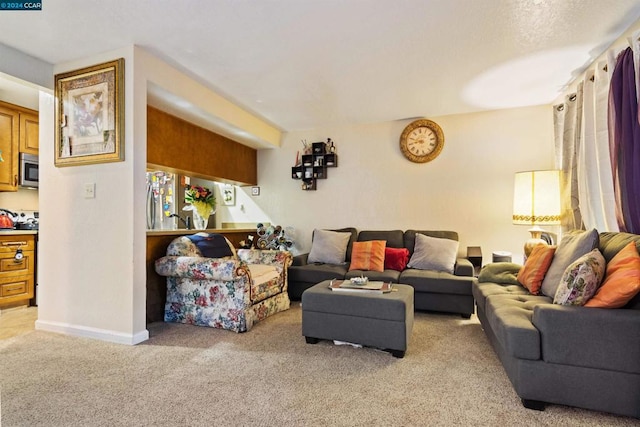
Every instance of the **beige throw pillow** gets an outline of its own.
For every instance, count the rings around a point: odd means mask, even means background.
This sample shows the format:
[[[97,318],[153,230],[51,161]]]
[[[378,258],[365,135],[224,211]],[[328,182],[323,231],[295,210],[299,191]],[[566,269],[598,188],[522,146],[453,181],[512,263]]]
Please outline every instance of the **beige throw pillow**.
[[[458,251],[459,242],[454,240],[442,238],[436,238],[417,233],[416,236],[414,250],[407,267],[423,270],[433,270],[453,273]]]
[[[346,256],[347,248],[351,234],[347,232],[338,232],[326,230],[319,230],[315,229],[313,233],[312,247],[307,260],[308,263],[344,264]]]

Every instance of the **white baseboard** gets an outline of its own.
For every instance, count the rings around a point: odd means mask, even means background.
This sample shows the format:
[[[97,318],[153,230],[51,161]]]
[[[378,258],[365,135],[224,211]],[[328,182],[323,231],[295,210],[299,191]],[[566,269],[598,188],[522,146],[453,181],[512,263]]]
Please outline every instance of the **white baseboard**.
[[[89,338],[120,344],[134,345],[149,339],[149,333],[146,329],[135,334],[127,334],[119,332],[90,327],[67,324],[66,323],[37,320],[35,323],[35,329],[39,330],[59,333],[67,335]]]

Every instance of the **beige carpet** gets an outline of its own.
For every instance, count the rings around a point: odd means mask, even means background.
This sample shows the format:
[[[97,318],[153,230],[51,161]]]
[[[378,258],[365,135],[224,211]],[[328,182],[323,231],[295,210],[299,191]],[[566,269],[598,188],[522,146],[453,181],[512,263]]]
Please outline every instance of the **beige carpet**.
[[[151,340],[134,347],[35,331],[0,341],[0,406],[2,426],[176,426],[358,426],[509,425],[638,426],[640,420],[554,405],[541,412],[524,409],[475,318],[464,320],[457,316],[417,313],[412,340],[404,359],[397,359],[382,351],[339,346],[326,342],[308,346],[301,335],[301,310],[299,304],[256,325],[250,332],[242,334],[194,326],[158,323],[150,326]]]

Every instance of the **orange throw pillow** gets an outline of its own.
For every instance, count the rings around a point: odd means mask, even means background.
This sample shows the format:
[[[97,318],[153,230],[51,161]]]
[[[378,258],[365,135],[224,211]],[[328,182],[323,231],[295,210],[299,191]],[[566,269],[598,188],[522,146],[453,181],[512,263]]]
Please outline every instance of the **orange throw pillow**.
[[[535,246],[531,253],[517,275],[517,279],[520,284],[529,290],[532,295],[538,295],[544,278],[552,262],[556,247],[540,244]]]
[[[349,270],[362,270],[384,272],[384,265],[386,241],[374,240],[375,241],[353,242],[351,261]]]
[[[605,278],[603,283],[596,293],[585,305],[585,307],[618,308],[625,306],[634,296],[640,292],[640,256],[638,253],[635,242],[631,242],[615,255],[607,265]]]

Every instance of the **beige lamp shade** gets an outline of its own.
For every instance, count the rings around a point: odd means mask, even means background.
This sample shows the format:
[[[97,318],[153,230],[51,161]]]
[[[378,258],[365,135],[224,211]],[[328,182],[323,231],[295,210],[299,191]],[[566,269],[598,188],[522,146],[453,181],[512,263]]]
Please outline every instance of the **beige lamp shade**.
[[[540,238],[542,230],[538,225],[559,225],[561,212],[560,201],[560,170],[545,170],[543,171],[533,171],[519,172],[515,174],[513,213],[513,223],[520,225],[530,225],[534,226],[530,231],[533,237],[525,245],[525,255],[528,256],[535,245],[547,243]]]

